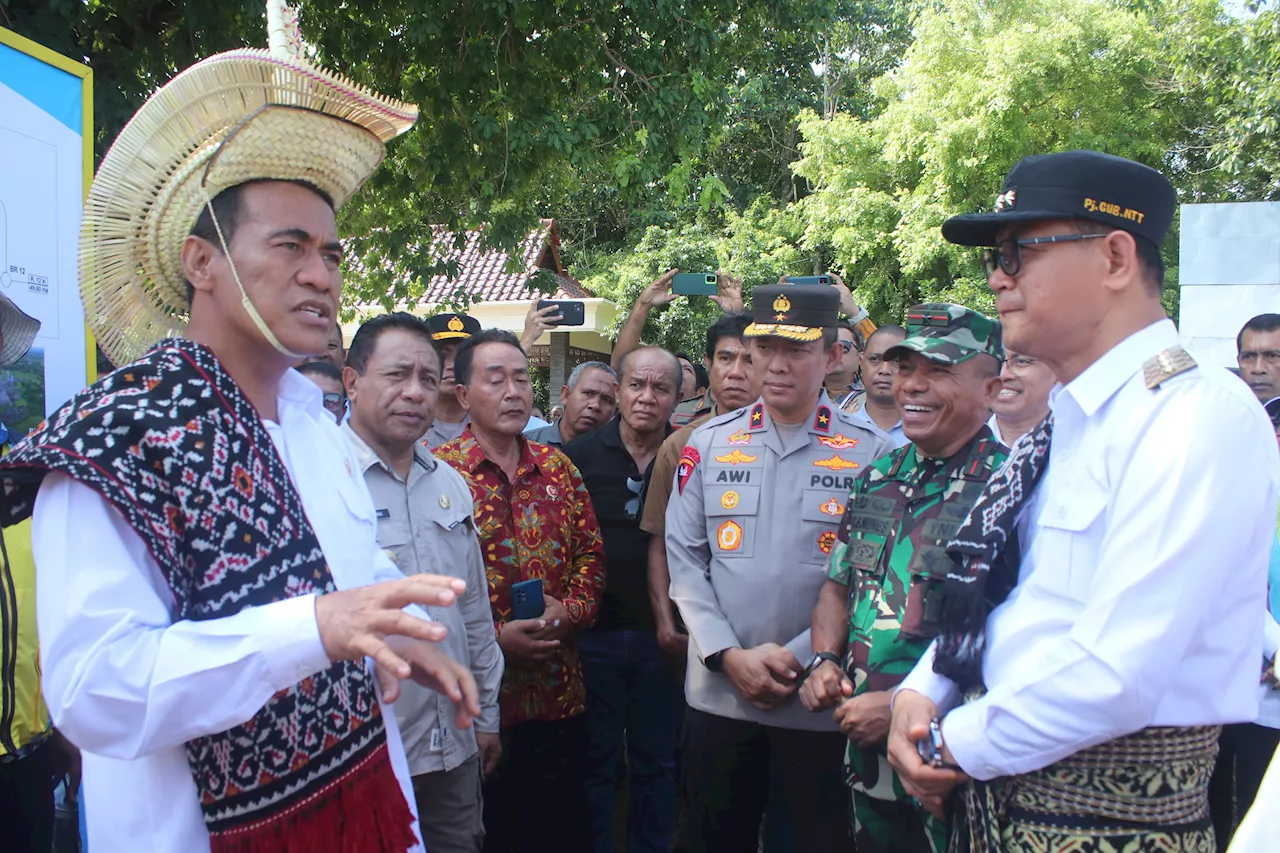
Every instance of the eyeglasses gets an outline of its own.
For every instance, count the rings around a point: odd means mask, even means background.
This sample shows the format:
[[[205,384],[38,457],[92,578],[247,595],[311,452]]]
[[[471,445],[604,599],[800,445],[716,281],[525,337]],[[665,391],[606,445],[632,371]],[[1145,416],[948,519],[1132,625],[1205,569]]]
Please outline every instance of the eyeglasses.
[[[323,403],[328,408],[334,409],[339,408],[345,403],[346,399],[345,395],[335,392],[328,392],[323,394]]]
[[[992,276],[998,268],[1010,277],[1017,276],[1021,269],[1021,247],[1082,241],[1108,236],[1102,233],[1092,234],[1072,234],[1020,239],[1008,239],[1000,242],[995,247],[982,249],[981,256],[982,265],[988,278]]]
[[[1272,398],[1265,406],[1266,411],[1274,427],[1280,430],[1280,398]]]
[[[854,346],[853,342],[848,340],[840,339],[838,342],[842,349],[843,353],[848,354],[852,350]]]
[[[624,507],[624,511],[628,519],[634,519],[639,516],[640,508],[640,497],[645,480],[641,477],[628,477],[626,483],[628,490],[634,495],[626,503]]]
[[[1036,358],[1025,356],[1010,356],[1004,360],[1004,364],[1011,371],[1015,373],[1023,373],[1038,363]]]

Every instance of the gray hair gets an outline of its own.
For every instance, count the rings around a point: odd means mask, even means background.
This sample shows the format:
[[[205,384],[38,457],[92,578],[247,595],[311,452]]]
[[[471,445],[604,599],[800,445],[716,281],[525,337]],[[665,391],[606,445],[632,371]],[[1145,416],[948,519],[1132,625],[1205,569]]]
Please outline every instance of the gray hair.
[[[626,374],[628,364],[633,356],[649,351],[659,352],[670,359],[670,373],[673,383],[677,399],[686,390],[682,387],[683,383],[683,369],[680,361],[680,357],[661,347],[655,346],[641,346],[624,354],[619,363],[619,375]],[[687,389],[691,391],[695,389]]]
[[[611,377],[614,382],[618,382],[618,377],[614,370],[607,364],[599,361],[587,361],[576,366],[569,375],[566,381],[566,385],[570,391],[573,391],[581,378],[587,370],[596,369],[604,371]]]

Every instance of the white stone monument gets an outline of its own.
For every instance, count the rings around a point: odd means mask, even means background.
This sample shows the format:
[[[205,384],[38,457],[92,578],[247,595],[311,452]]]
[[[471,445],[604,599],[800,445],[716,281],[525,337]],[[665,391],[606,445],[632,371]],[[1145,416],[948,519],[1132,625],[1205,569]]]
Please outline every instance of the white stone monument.
[[[1236,367],[1236,334],[1247,320],[1261,313],[1280,313],[1280,202],[1252,202],[1248,203],[1188,204],[1181,206],[1179,262],[1180,308],[1179,327],[1182,344],[1197,360],[1227,367]]]

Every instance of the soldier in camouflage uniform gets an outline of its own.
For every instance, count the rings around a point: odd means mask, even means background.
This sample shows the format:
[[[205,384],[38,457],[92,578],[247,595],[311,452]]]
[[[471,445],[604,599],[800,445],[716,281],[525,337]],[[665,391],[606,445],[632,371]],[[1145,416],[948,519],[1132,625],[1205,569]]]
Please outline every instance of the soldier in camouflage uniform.
[[[885,353],[900,363],[894,393],[910,443],[879,458],[857,479],[844,511],[837,540],[827,560],[827,580],[813,615],[812,644],[824,663],[814,668],[801,689],[801,700],[812,711],[836,707],[834,717],[849,738],[845,773],[853,791],[853,817],[858,853],[941,853],[946,847],[946,826],[916,806],[888,765],[886,751],[891,693],[925,652],[936,633],[941,588],[950,564],[944,549],[993,472],[1008,454],[986,425],[990,406],[1000,388],[999,372],[1003,359],[999,322],[957,305],[929,304],[912,307],[907,320],[908,338]]]

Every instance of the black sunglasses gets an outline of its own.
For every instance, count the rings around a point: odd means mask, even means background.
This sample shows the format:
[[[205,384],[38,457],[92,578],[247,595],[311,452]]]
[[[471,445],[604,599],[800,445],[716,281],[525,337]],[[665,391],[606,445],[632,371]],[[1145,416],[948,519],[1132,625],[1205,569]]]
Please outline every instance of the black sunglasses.
[[[624,511],[628,519],[633,519],[638,517],[640,510],[640,496],[645,480],[641,477],[628,477],[626,483],[628,490],[634,495],[626,503],[624,507]]]
[[[323,394],[323,401],[325,405],[330,407],[342,405],[346,399],[345,395],[335,392],[328,392]]]
[[[980,256],[985,273],[989,279],[998,268],[1010,277],[1017,276],[1021,269],[1021,248],[1029,246],[1073,242],[1104,237],[1108,234],[1096,233],[1094,234],[1071,234],[1019,239],[1008,239],[1000,242],[995,247],[982,249]]]

